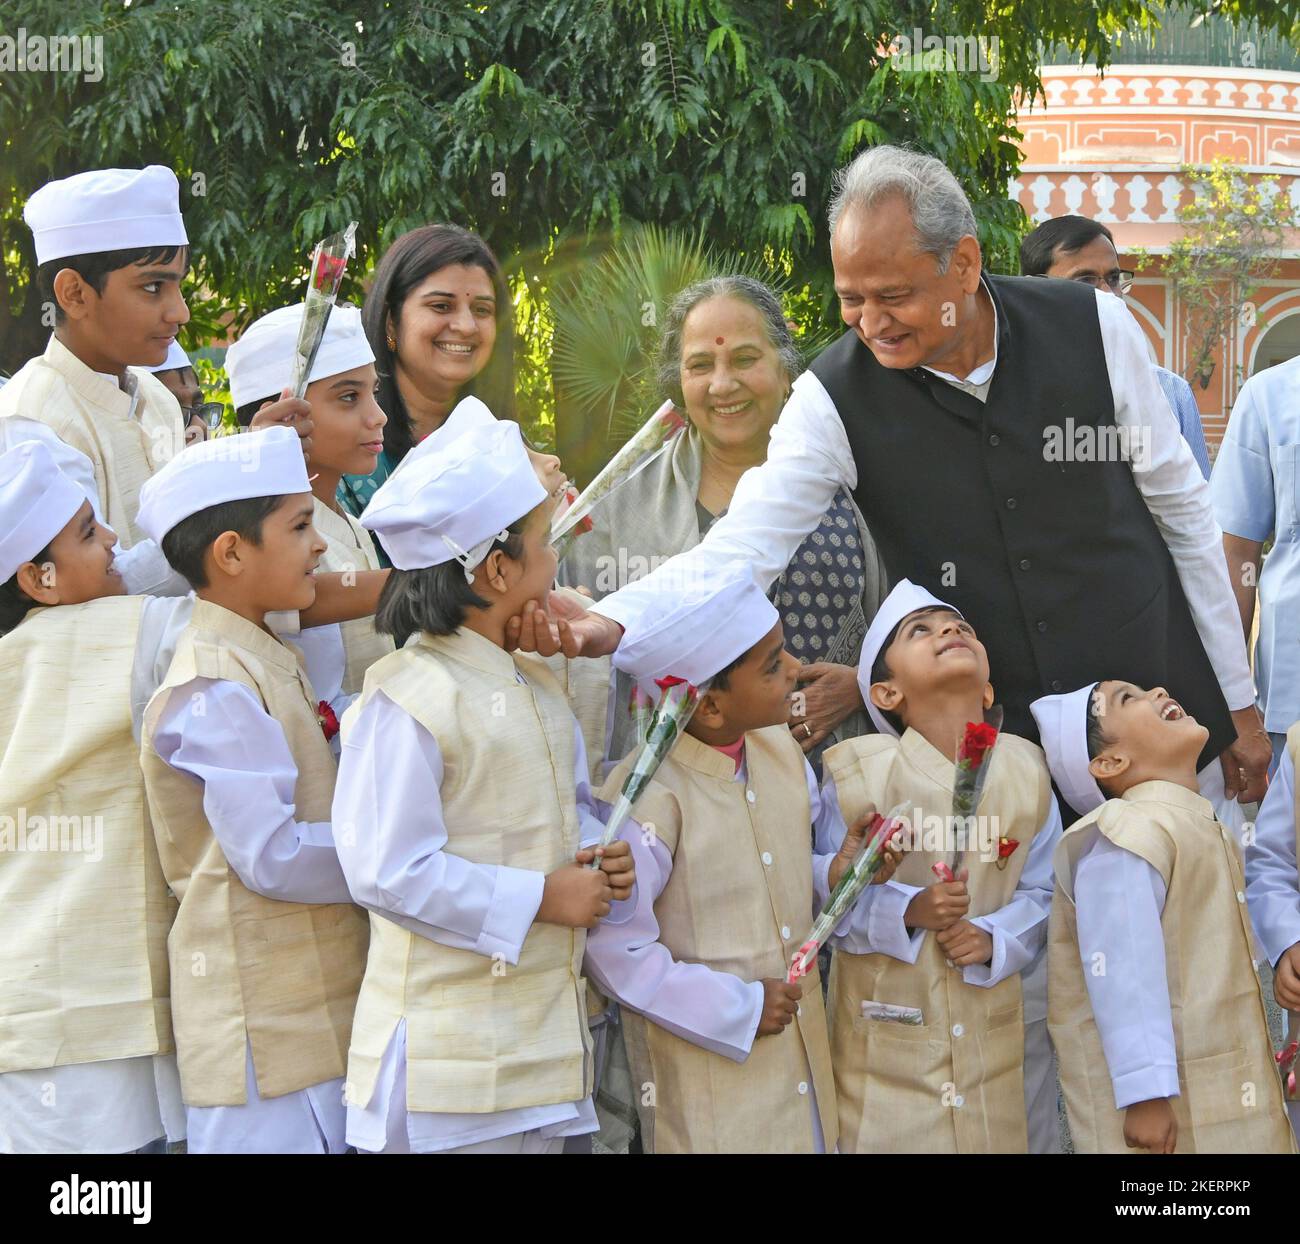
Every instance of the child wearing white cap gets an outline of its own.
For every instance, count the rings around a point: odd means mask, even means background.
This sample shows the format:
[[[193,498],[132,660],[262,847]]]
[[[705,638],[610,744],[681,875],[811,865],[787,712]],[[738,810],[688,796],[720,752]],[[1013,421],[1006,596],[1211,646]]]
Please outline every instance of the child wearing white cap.
[[[689,722],[643,794],[620,838],[632,844],[638,881],[635,902],[599,927],[588,939],[587,972],[620,1004],[645,1152],[827,1152],[834,1149],[839,1125],[820,978],[815,964],[805,981],[786,983],[791,960],[805,939],[818,907],[862,842],[866,821],[855,823],[851,836],[838,824],[842,852],[812,856],[812,825],[839,820],[837,807],[821,802],[812,771],[786,725],[800,663],[785,650],[781,618],[739,562],[714,579],[665,596],[629,630],[613,660],[647,690],[672,679],[706,687]],[[616,799],[634,755],[615,768],[601,794]]]
[[[191,1152],[340,1152],[345,1148],[342,1082],[352,1014],[368,941],[364,914],[352,904],[333,843],[330,809],[336,770],[317,700],[297,656],[265,626],[268,612],[307,609],[317,593],[313,574],[325,545],[312,527],[313,503],[298,437],[284,427],[192,445],[172,459],[141,490],[140,525],[195,588],[197,599],[164,681],[145,711],[140,758],[162,867],[180,905],[169,940],[173,990],[173,1021]]]
[[[553,675],[558,679],[582,730],[590,774],[593,781],[598,781],[606,768],[609,733],[609,714],[612,690],[610,659],[606,656],[569,659],[558,653],[543,659]],[[457,403],[442,424],[411,450],[417,461],[426,454],[438,452],[470,430],[489,426],[498,421],[483,400],[468,395]],[[560,498],[570,485],[559,458],[539,450],[525,442],[526,452],[549,497]],[[590,603],[589,597],[565,587],[554,587],[551,597],[568,601],[577,609]],[[513,647],[518,635],[507,635]],[[406,462],[405,457],[394,470],[400,469]]]
[[[382,596],[376,625],[403,646],[369,668],[361,697],[345,716],[339,781],[333,808],[338,852],[355,899],[371,910],[371,947],[353,1027],[348,1066],[348,1140],[365,1152],[556,1152],[570,1136],[594,1132],[590,1044],[580,975],[586,932],[634,883],[627,844],[613,844],[597,869],[586,868],[601,827],[590,792],[581,733],[559,686],[539,658],[505,650],[505,623],[553,581],[556,559],[548,538],[552,500],[529,459],[516,424],[489,421],[457,438],[413,451],[371,499],[361,521],[384,543],[396,568]]]
[[[1049,1018],[1076,1152],[1287,1153],[1295,1150],[1271,1046],[1249,919],[1239,847],[1199,789],[1196,764],[1208,732],[1161,688],[1145,690],[1123,681],[1109,679],[1064,695],[1044,697],[1032,705],[1054,778],[1073,807],[1087,813],[1065,833],[1055,853],[1056,893],[1051,917]]]
[[[153,164],[143,169],[99,169],[45,184],[29,198],[23,214],[33,233],[41,292],[54,311],[54,329],[44,355],[29,360],[0,391],[0,417],[17,415],[43,423],[91,460],[101,513],[128,549],[143,537],[136,523],[139,491],[146,478],[184,444],[184,425],[177,401],[148,369],[163,362],[179,330],[190,318],[179,287],[189,263],[188,239],[180,210],[178,179],[170,169]]]
[[[341,476],[372,471],[383,446],[384,413],[375,402],[375,361],[356,308],[345,304],[334,306],[310,373],[305,397],[310,408],[311,442],[307,464],[314,501],[313,524],[327,545],[320,563],[322,570],[344,574],[379,570],[381,565],[371,534],[340,506],[335,496]],[[273,402],[291,378],[304,305],[300,304],[272,311],[254,322],[227,352],[225,364],[240,424],[247,426],[266,403]],[[359,690],[367,667],[394,649],[391,639],[376,632],[371,616],[340,625],[304,630],[291,641],[303,655],[314,690],[340,715]]]
[[[155,647],[142,637],[159,632],[181,600],[127,596],[112,553],[116,535],[98,521],[80,482],[65,474],[45,444],[28,441],[0,455],[0,902],[6,918],[0,965],[0,1152],[69,1154],[155,1151],[185,1136],[170,1025],[166,939],[175,907],[159,865],[147,814],[131,715],[155,664]]]
[[[888,886],[875,890],[834,943],[830,989],[831,1038],[840,1107],[841,1146],[845,1151],[955,1153],[1053,1151],[1057,1133],[1055,1084],[1046,1032],[1045,942],[1051,890],[1051,851],[1060,834],[1060,820],[1041,749],[1020,737],[999,733],[976,815],[988,831],[965,845],[964,866],[953,881],[936,880],[935,865],[952,865],[959,843],[951,820],[957,750],[967,723],[981,723],[993,700],[987,656],[971,625],[957,610],[903,579],[882,604],[863,643],[858,680],[878,734],[845,741],[826,752],[824,797],[837,799],[846,818],[911,800],[923,831]],[[912,1022],[898,1022],[893,1008],[910,1008]],[[819,850],[832,850],[837,841],[818,837]],[[944,830],[936,842],[930,827]]]
[[[178,401],[185,424],[184,439],[186,446],[205,439],[214,430],[224,408],[218,403],[203,403],[204,394],[189,356],[177,341],[173,340],[162,363],[149,367],[150,372],[159,379]]]

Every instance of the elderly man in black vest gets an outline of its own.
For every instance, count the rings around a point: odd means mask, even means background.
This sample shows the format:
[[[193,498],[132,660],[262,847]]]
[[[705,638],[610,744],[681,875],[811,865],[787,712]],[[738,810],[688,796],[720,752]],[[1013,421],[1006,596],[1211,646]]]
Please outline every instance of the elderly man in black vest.
[[[1222,756],[1225,793],[1247,802],[1262,796],[1269,756],[1220,539],[1205,484],[1154,373],[1141,330],[1121,300],[1072,282],[994,276],[983,272],[972,210],[957,181],[940,161],[917,152],[881,145],[860,155],[839,175],[830,209],[831,253],[846,332],[798,379],[773,431],[767,462],[743,476],[728,512],[700,545],[582,614],[553,601],[551,621],[530,610],[512,624],[523,647],[593,654],[612,651],[649,593],[671,589],[672,575],[701,574],[735,557],[748,561],[764,585],[776,578],[842,484],[851,488],[883,555],[891,580],[907,577],[963,610],[984,640],[1007,730],[1036,739],[1029,705],[1034,698],[1107,677],[1167,688],[1211,732],[1202,764]],[[811,719],[800,737],[823,732]]]

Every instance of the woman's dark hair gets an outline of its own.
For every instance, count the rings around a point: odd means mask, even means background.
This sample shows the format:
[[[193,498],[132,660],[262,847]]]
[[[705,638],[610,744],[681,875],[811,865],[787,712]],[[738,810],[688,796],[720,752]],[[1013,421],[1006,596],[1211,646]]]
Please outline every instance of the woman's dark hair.
[[[16,574],[0,586],[0,635],[6,634],[17,626],[25,617],[29,610],[37,606],[37,602],[32,599],[19,587]],[[50,546],[46,546],[33,557],[28,560],[40,565],[51,560]]]
[[[1025,276],[1045,276],[1053,265],[1058,251],[1066,255],[1072,255],[1101,236],[1114,243],[1113,234],[1105,225],[1085,217],[1076,215],[1067,215],[1046,221],[1030,232],[1022,241],[1020,249],[1020,273]]]
[[[375,630],[392,637],[397,646],[403,645],[412,634],[422,631],[435,635],[451,635],[462,626],[470,609],[487,609],[490,603],[476,593],[460,562],[453,560],[435,566],[413,570],[392,570],[381,592],[375,616]],[[508,539],[494,541],[488,552],[500,549],[514,561],[524,560],[523,533],[532,511],[507,527]]]
[[[669,306],[660,340],[656,371],[660,389],[670,397],[679,410],[685,408],[681,382],[682,335],[686,319],[695,307],[710,299],[728,297],[747,303],[761,314],[769,344],[777,351],[781,365],[792,383],[803,370],[803,364],[778,298],[768,286],[752,277],[741,275],[724,275],[697,282],[680,291]]]
[[[1102,683],[1098,682],[1093,688],[1088,698],[1086,734],[1086,743],[1089,760],[1095,759],[1112,740],[1105,734],[1103,721],[1104,699],[1100,691]]]
[[[233,531],[256,546],[260,546],[264,521],[275,511],[283,500],[283,496],[276,495],[225,502],[210,506],[184,519],[164,535],[160,545],[169,565],[195,588],[209,586],[204,563],[206,552],[218,536],[228,531]]]
[[[124,249],[48,260],[37,268],[37,284],[43,299],[55,305],[55,324],[64,323],[66,316],[54,293],[54,280],[60,270],[72,269],[95,290],[96,294],[102,295],[109,273],[129,266],[171,263],[179,252],[189,248],[177,245]]]
[[[377,402],[389,418],[384,430],[384,448],[394,466],[414,445],[411,420],[398,391],[394,353],[387,344],[388,321],[399,327],[402,308],[411,292],[432,273],[452,265],[478,266],[491,278],[496,300],[496,340],[488,363],[459,396],[474,395],[480,398],[498,418],[517,422],[514,398],[514,343],[513,304],[499,261],[481,237],[469,230],[448,223],[423,226],[400,236],[388,249],[376,269],[362,309],[362,324],[375,357],[378,377]]]

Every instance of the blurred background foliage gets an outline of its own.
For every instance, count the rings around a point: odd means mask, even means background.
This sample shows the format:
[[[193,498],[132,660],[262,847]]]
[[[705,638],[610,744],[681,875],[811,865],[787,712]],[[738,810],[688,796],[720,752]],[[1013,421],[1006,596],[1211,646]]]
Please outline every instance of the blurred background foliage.
[[[763,272],[780,279],[805,348],[837,324],[824,217],[834,171],[867,144],[910,142],[944,159],[972,196],[988,266],[1010,272],[1025,219],[1005,190],[1019,163],[1014,100],[1038,94],[1041,47],[1105,65],[1118,35],[1151,28],[1165,11],[1212,11],[1294,35],[1298,0],[1195,0],[645,0],[215,0],[0,0],[0,32],[102,36],[106,69],[97,83],[73,72],[0,73],[0,370],[12,371],[45,343],[22,202],[43,182],[91,167],[166,163],[177,171],[194,254],[187,348],[223,342],[255,316],[297,298],[314,240],[358,220],[359,254],[342,296],[360,303],[366,275],[391,239],[419,224],[447,220],[478,230],[503,260],[515,295],[519,408],[532,436],[558,445],[572,473],[584,478],[647,408],[643,356],[654,334],[627,330],[626,307],[665,303],[679,262]],[[996,76],[889,57],[890,40],[913,32],[997,39]],[[607,393],[565,405],[564,384],[581,389],[584,348],[599,354],[588,368],[607,377],[620,357],[623,370]],[[607,342],[596,331],[595,290],[618,297]]]

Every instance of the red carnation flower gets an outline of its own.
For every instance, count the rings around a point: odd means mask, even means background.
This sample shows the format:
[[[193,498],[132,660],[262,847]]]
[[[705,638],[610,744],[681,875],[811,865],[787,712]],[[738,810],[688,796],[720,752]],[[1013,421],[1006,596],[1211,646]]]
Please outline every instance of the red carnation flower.
[[[683,684],[687,682],[684,678],[673,676],[666,676],[654,680],[656,686],[662,691],[667,691],[670,687]]]
[[[669,434],[679,431],[685,427],[686,419],[674,406],[664,411],[661,417],[661,424]]]
[[[964,736],[958,754],[958,760],[967,760],[972,768],[977,768],[982,764],[985,754],[993,747],[998,733],[995,727],[986,723],[967,723]]]
[[[322,255],[317,268],[316,279],[316,288],[327,292],[340,280],[346,264],[346,258]]]
[[[317,706],[317,717],[320,724],[326,741],[330,741],[339,733],[339,722],[336,714],[328,702],[321,699]]]

